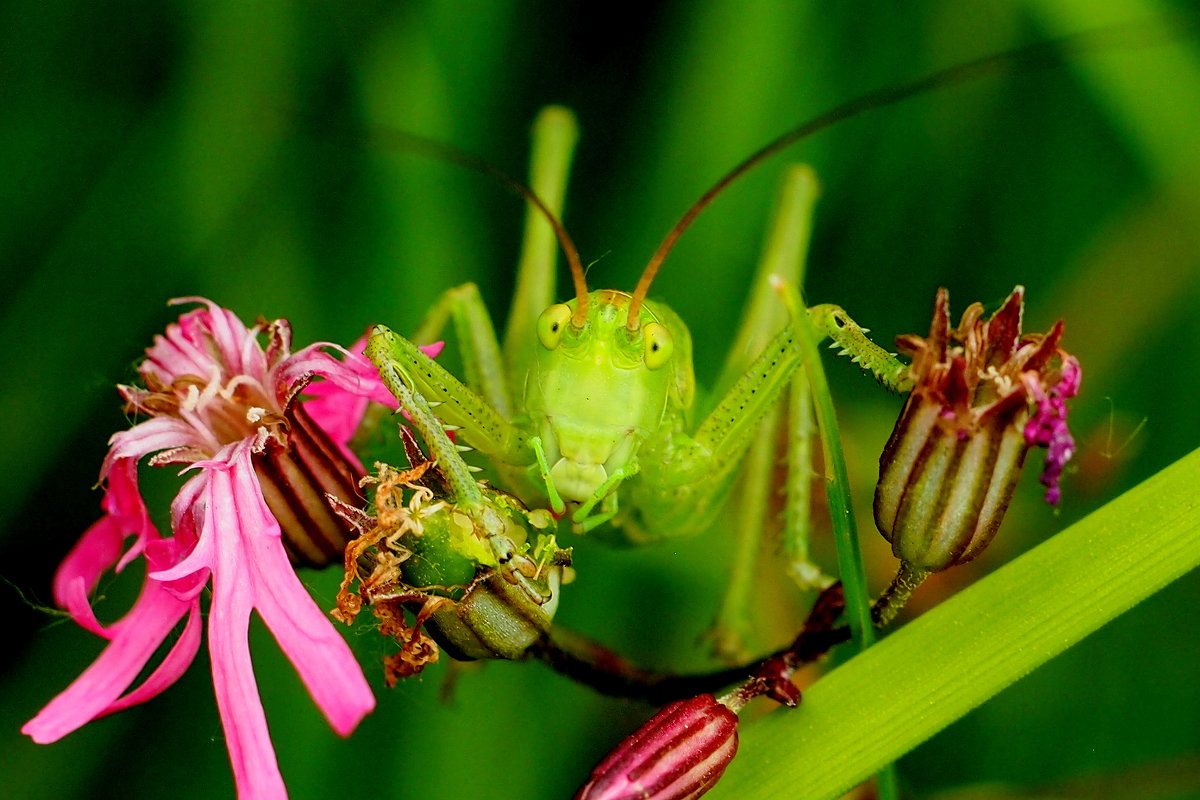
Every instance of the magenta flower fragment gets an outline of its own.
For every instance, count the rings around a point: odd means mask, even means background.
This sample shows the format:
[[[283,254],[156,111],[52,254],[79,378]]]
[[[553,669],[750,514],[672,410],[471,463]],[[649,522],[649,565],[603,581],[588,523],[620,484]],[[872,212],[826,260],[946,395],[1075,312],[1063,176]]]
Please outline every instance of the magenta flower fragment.
[[[1081,378],[1081,372],[1078,362],[1074,357],[1068,355],[1063,358],[1061,378],[1049,391],[1045,391],[1036,377],[1027,373],[1022,376],[1027,389],[1036,402],[1037,410],[1024,428],[1024,436],[1027,443],[1048,448],[1042,474],[1038,480],[1046,487],[1045,498],[1048,503],[1056,506],[1061,498],[1059,480],[1065,463],[1073,457],[1075,444],[1067,425],[1067,414],[1066,401],[1078,394]]]
[[[94,663],[21,730],[40,743],[52,742],[92,720],[153,698],[180,677],[200,648],[201,590],[211,585],[208,640],[218,705],[240,797],[286,797],[252,670],[247,635],[251,610],[256,610],[296,668],[307,689],[336,732],[348,736],[375,701],[351,650],[299,581],[292,563],[338,563],[348,534],[326,499],[326,493],[354,503],[362,467],[347,445],[368,400],[396,406],[365,357],[324,342],[290,353],[290,325],[283,319],[249,328],[232,313],[206,300],[190,298],[173,302],[202,302],[156,338],[139,370],[146,388],[118,387],[130,411],[148,418],[113,437],[101,471],[104,515],[88,530],[60,566],[53,581],[54,599],[83,627],[110,642]],[[147,578],[133,607],[116,624],[101,625],[88,598],[107,569],[121,570],[140,556],[146,559]],[[171,506],[171,536],[162,536],[151,521],[138,488],[137,462],[148,455],[151,466],[182,466],[186,479]],[[162,661],[138,687],[129,688],[163,641],[185,617],[181,635]]]

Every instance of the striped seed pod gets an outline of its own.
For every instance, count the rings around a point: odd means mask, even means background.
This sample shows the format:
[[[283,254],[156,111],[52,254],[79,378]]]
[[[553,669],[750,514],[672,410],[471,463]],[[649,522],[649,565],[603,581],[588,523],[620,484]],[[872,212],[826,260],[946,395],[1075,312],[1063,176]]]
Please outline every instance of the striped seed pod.
[[[737,714],[710,694],[701,695],[667,705],[638,730],[627,738],[594,769],[589,780],[575,796],[575,800],[688,800],[702,796],[718,781],[737,751]]]
[[[1077,360],[1059,347],[1064,327],[1057,322],[1047,334],[1021,334],[1024,289],[1018,285],[995,314],[985,320],[981,304],[968,306],[957,328],[950,328],[947,290],[938,290],[929,337],[899,336],[897,346],[913,358],[909,373],[914,387],[880,459],[880,475],[874,505],[876,523],[899,559],[915,572],[935,572],[973,559],[988,545],[998,529],[1011,498],[1029,447],[1036,444],[1049,448],[1042,481],[1047,487],[1047,501],[1058,502],[1058,477],[1074,449],[1067,429],[1065,400],[1077,393],[1080,373]]]

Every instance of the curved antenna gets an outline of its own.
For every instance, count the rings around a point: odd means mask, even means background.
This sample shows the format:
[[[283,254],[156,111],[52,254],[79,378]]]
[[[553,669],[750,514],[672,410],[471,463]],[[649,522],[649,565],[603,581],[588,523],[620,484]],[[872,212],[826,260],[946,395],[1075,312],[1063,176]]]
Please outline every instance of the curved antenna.
[[[534,206],[551,226],[570,268],[577,300],[577,306],[571,322],[577,328],[582,326],[586,320],[588,308],[588,292],[584,269],[577,248],[561,222],[540,197],[530,188],[480,157],[445,143],[400,130],[376,131],[370,138],[464,167],[492,178]]]
[[[949,88],[994,74],[1006,67],[1021,71],[1033,71],[1059,66],[1062,58],[1092,52],[1150,46],[1194,34],[1194,30],[1166,29],[1163,19],[1155,23],[1114,25],[1022,46],[943,69],[909,83],[868,92],[807,121],[775,138],[732,168],[695,202],[668,233],[650,259],[635,288],[629,307],[627,326],[632,332],[638,329],[638,311],[661,265],[680,237],[696,218],[727,186],[754,167],[795,143],[845,120],[867,112],[893,105],[925,92]]]

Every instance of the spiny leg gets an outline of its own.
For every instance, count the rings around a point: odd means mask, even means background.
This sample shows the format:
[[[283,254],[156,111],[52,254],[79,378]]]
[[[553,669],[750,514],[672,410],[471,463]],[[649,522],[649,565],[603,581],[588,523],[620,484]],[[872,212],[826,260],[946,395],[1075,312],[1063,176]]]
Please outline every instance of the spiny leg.
[[[438,417],[445,427],[461,430],[459,436],[494,462],[512,465],[531,465],[534,460],[527,436],[501,415],[481,397],[461,383],[457,378],[418,349],[416,345],[382,325],[376,325],[371,332],[365,353],[379,371],[386,386],[403,404],[406,391],[419,396],[432,407],[437,403]]]
[[[813,440],[817,433],[812,406],[812,392],[806,371],[798,370],[792,381],[788,396],[787,437],[787,461],[783,531],[783,550],[788,562],[788,575],[803,589],[826,589],[834,582],[809,556],[809,533],[811,529],[811,500],[813,480],[816,476],[812,468]]]
[[[806,254],[811,235],[811,218],[818,192],[816,176],[807,165],[793,165],[785,174],[743,319],[727,359],[717,390],[728,391],[750,366],[752,357],[762,351],[773,333],[787,326],[787,311],[769,284],[769,275],[782,275],[795,282],[802,281]],[[711,635],[717,654],[730,661],[743,657],[752,623],[754,580],[765,531],[775,526],[775,521],[768,519],[768,510],[778,489],[774,483],[779,438],[785,417],[777,404],[759,425],[737,477],[739,506],[732,510],[737,541],[730,577]],[[800,523],[789,519],[789,540],[807,534],[807,519]],[[807,553],[806,541],[803,548],[792,546],[791,551]],[[787,446],[790,465],[793,444],[789,437]],[[798,443],[794,446],[809,452],[810,445]],[[789,511],[798,511],[798,503],[789,503]],[[802,380],[802,372],[796,371],[793,382]]]
[[[421,436],[428,454],[438,465],[447,485],[450,501],[460,506],[478,506],[482,500],[482,494],[470,467],[462,459],[455,444],[448,437],[441,421],[433,412],[424,396],[411,388],[411,379],[406,376],[399,362],[387,359],[388,351],[379,352],[390,340],[385,336],[373,331],[366,349],[366,354],[376,365],[385,384],[397,399],[401,409],[408,414],[410,424]]]
[[[411,339],[416,345],[426,345],[441,339],[447,324],[452,322],[466,377],[465,384],[476,393],[502,417],[511,418],[514,406],[510,389],[509,378],[504,369],[499,345],[491,318],[474,283],[469,283],[446,291],[424,318]]]
[[[911,390],[912,382],[908,372],[908,366],[867,337],[868,330],[856,324],[839,305],[823,304],[808,308],[809,318],[818,331],[832,340],[831,348],[840,347],[839,354],[849,356],[882,385],[891,391],[899,393]]]
[[[737,476],[734,494],[738,501],[726,511],[732,518],[732,527],[735,540],[733,557],[729,572],[729,579],[713,626],[707,635],[716,656],[725,662],[734,663],[744,659],[749,651],[752,632],[755,628],[756,575],[765,532],[773,526],[773,521],[768,518],[778,447],[777,433],[782,419],[780,408],[772,408],[760,428],[760,435],[752,443],[744,458],[742,467]]]

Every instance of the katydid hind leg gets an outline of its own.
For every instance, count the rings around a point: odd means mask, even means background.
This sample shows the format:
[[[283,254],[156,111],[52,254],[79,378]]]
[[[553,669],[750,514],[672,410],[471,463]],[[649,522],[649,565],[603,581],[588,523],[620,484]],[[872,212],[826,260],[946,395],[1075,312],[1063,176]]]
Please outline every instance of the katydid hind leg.
[[[536,321],[539,315],[556,300],[556,268],[559,245],[549,221],[531,205],[527,209],[521,254],[503,345],[504,362],[514,380],[513,387],[519,392],[520,386],[515,383],[528,372],[531,365]],[[571,164],[579,132],[573,113],[560,106],[549,106],[539,113],[532,130],[532,148],[529,179],[530,187],[552,213],[561,219]]]
[[[811,526],[811,503],[813,483],[816,475],[813,469],[813,444],[817,431],[812,405],[812,390],[805,370],[797,370],[788,393],[786,484],[784,488],[784,502],[782,548],[789,576],[803,590],[828,588],[834,581],[810,558],[809,537]]]
[[[725,511],[735,540],[727,585],[722,597],[715,621],[707,636],[717,657],[729,663],[736,663],[748,657],[757,625],[753,613],[758,596],[756,576],[759,571],[764,536],[774,525],[770,515],[772,500],[781,417],[780,408],[772,408],[761,423],[759,433],[750,446],[735,480],[737,502]]]
[[[794,426],[778,403],[768,411],[755,434],[736,477],[738,505],[728,513],[736,541],[728,583],[710,636],[717,656],[733,662],[745,656],[755,627],[752,611],[758,598],[756,587],[764,541],[779,533],[779,520],[770,514],[779,493],[776,485],[780,443],[785,440],[789,466],[792,443],[786,436]],[[771,276],[780,276],[793,282],[802,282],[812,227],[811,220],[819,185],[811,167],[799,164],[790,166],[783,177],[769,229],[742,320],[727,358],[718,389],[724,393],[742,376],[773,335],[788,325],[788,312],[771,285]],[[792,381],[802,380],[803,370],[794,371]]]

